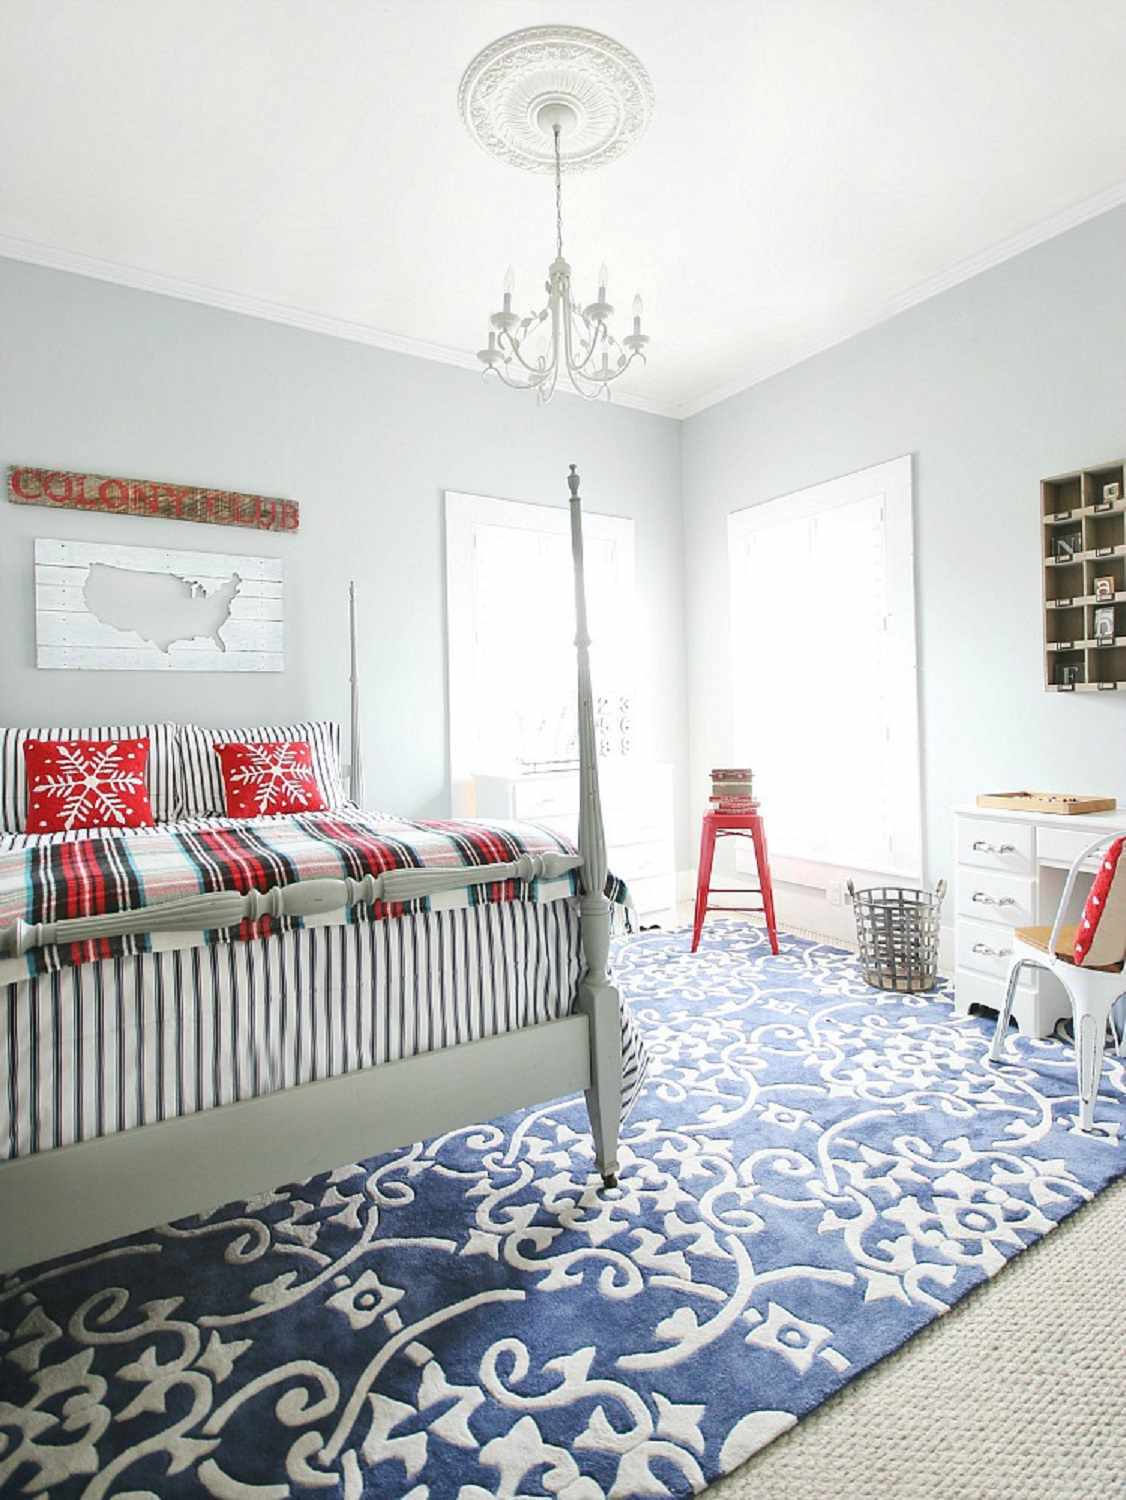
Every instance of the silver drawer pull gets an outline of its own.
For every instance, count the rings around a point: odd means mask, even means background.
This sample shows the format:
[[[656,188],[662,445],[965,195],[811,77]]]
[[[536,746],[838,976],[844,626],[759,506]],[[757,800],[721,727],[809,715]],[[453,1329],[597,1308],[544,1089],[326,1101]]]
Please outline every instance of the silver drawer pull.
[[[972,948],[972,952],[993,958],[1000,959],[1006,958],[1010,956],[1011,950],[999,950],[992,948],[982,942],[976,942]]]
[[[1007,897],[996,898],[980,891],[973,893],[972,898],[973,903],[988,904],[998,906],[1016,905],[1015,898]]]
[[[995,846],[984,840],[976,840],[972,845],[972,850],[980,852],[988,852],[1003,855],[1017,852],[1015,846],[1007,843]]]

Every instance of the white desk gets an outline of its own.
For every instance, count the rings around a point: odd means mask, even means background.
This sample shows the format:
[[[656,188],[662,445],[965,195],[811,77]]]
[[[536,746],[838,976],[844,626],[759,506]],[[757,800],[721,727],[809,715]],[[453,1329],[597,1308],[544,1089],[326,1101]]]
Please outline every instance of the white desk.
[[[967,806],[956,809],[955,1011],[965,1015],[973,1004],[999,1010],[1014,928],[1052,923],[1069,866],[1082,850],[1103,833],[1126,833],[1126,809],[1104,814],[1068,816],[1015,812]],[[1023,1035],[1048,1036],[1059,1019],[1070,1015],[1070,1005],[1056,977],[1023,971],[1012,1013]],[[1079,879],[1068,921],[1078,920],[1091,881]]]

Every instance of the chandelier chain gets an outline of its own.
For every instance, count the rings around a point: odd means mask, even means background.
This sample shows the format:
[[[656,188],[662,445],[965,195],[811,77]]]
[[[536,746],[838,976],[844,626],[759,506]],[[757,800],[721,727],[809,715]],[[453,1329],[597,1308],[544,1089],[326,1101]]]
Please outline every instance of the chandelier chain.
[[[556,123],[553,127],[555,170],[557,246],[557,258],[562,259],[563,255],[562,208],[560,140],[561,127]]]

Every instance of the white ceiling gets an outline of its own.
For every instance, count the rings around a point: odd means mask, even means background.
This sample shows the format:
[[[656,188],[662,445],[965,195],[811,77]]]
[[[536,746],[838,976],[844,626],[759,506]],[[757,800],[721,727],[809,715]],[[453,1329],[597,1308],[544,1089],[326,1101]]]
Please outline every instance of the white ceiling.
[[[566,245],[582,286],[605,257],[619,308],[640,289],[653,341],[649,368],[623,380],[621,398],[680,415],[776,371],[1008,254],[1126,198],[1126,13],[1117,0],[530,0],[6,0],[0,9],[0,253],[62,266],[440,357],[472,361],[509,261],[518,269],[518,305],[538,291],[553,248],[551,183],[489,158],[469,139],[456,114],[456,84],[471,55],[498,34],[553,21],[600,28],[638,52],[656,85],[655,119],[637,148],[605,170],[565,182]]]

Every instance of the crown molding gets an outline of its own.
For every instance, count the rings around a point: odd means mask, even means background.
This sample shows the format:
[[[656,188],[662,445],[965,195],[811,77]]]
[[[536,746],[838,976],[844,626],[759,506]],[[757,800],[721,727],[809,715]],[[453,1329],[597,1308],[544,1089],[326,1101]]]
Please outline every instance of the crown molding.
[[[932,276],[885,302],[875,314],[854,321],[823,341],[809,344],[801,353],[778,364],[734,379],[700,393],[695,397],[671,406],[669,414],[683,420],[757,385],[843,343],[956,286],[1086,222],[1126,203],[1126,179],[1099,193],[1055,213]]]
[[[370,325],[187,280],[31,240],[0,234],[0,257],[16,260],[107,282],[137,290],[193,302],[222,310],[298,328],[304,331],[372,346],[383,350],[442,363],[481,374],[481,366],[474,353],[413,337],[386,332]],[[663,403],[629,392],[614,391],[613,404],[668,418],[676,414],[672,403]],[[575,394],[561,384],[557,389],[564,395]]]
[[[0,234],[0,256],[204,305],[479,373],[480,364],[469,351],[379,330],[373,326],[174,277],[26,239]],[[876,313],[857,319],[822,341],[812,342],[798,354],[772,366],[744,374],[683,401],[659,401],[626,392],[614,392],[614,405],[682,421],[749,389],[1031,249],[1126,203],[1126,179],[1097,194],[1070,206],[928,278],[882,304]],[[561,385],[562,394],[574,394]]]

